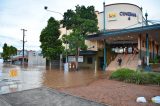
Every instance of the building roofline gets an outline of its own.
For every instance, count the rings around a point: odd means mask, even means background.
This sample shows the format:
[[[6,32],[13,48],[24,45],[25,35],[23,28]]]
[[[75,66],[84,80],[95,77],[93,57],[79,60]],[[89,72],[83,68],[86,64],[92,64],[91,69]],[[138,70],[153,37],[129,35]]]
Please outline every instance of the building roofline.
[[[114,5],[125,4],[134,6],[138,7],[142,12],[142,7],[140,7],[137,5],[129,3],[111,3],[113,4],[109,4],[105,5],[105,7]],[[95,11],[99,13],[97,14],[100,14],[104,12],[102,11]]]
[[[142,12],[142,8],[137,5],[129,3],[112,3],[114,4],[109,4],[105,5],[105,7],[114,5],[125,4],[134,6],[138,7]]]
[[[108,36],[112,36],[115,35],[113,36],[120,35],[121,35],[129,33],[140,33],[145,31],[156,30],[160,30],[160,24],[155,24],[157,25],[152,25],[139,27],[127,29],[123,29],[115,31],[106,31],[91,35],[88,35],[86,38],[86,40],[100,40],[104,39]]]

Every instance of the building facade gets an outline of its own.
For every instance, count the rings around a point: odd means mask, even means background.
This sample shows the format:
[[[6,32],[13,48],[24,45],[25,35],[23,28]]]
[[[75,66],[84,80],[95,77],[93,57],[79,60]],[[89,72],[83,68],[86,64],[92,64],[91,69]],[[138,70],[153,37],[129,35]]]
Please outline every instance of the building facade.
[[[122,29],[127,29],[131,28],[140,27],[144,25],[143,21],[144,21],[142,17],[142,9],[136,5],[132,4],[124,3],[116,3],[118,4],[114,4],[106,5],[104,7],[105,15],[104,17],[104,12],[100,12],[96,11],[98,21],[98,25],[99,29],[101,32],[106,31],[116,31]],[[94,46],[96,48],[92,48],[92,50],[98,51],[99,48],[103,48],[103,42],[102,42],[98,40],[86,40],[86,44],[90,47],[90,46]],[[127,7],[127,11],[126,9]],[[110,42],[112,42],[111,40]]]
[[[99,29],[101,32],[97,34],[92,35],[88,35],[86,43],[87,45],[91,46],[91,45],[95,47],[93,50],[97,52],[96,55],[95,60],[97,64],[94,64],[98,67],[104,70],[114,70],[118,68],[120,68],[118,65],[117,61],[118,57],[122,58],[122,67],[134,69],[137,69],[138,65],[144,65],[149,66],[149,64],[150,60],[154,60],[156,56],[160,55],[159,54],[160,43],[160,24],[150,25],[149,24],[147,18],[148,13],[144,19],[142,9],[136,5],[127,3],[115,3],[117,4],[104,5],[104,11],[102,12],[97,12],[98,24]]]
[[[47,59],[43,58],[43,56],[40,51],[34,51],[30,50],[30,51],[25,50],[24,52],[24,65],[31,66],[45,66],[46,64],[46,60]],[[17,55],[13,56],[12,59],[12,63],[18,65],[19,65],[23,64],[23,54],[22,50],[18,50],[17,53]]]
[[[88,47],[88,51],[80,51],[80,56],[83,56],[83,62],[80,62],[79,66],[82,67],[91,68],[93,69],[114,70],[121,67],[118,66],[117,60],[120,56],[122,59],[122,67],[134,69],[137,69],[139,65],[141,66],[145,66],[149,67],[149,63],[150,61],[155,59],[159,54],[160,56],[160,24],[151,25],[147,22],[149,22],[147,19],[147,13],[144,18],[143,15],[142,8],[136,5],[128,3],[118,3],[107,5],[106,6],[104,2],[103,7],[103,12],[100,12],[96,11],[98,22],[98,26],[100,31],[101,32],[96,34],[88,35],[85,42]]]

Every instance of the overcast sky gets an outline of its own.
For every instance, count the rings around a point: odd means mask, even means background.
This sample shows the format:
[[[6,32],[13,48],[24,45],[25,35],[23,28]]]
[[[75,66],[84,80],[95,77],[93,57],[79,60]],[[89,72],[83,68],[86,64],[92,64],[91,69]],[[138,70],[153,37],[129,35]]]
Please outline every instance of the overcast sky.
[[[62,19],[62,16],[58,14],[45,11],[43,6],[48,6],[48,9],[62,13],[62,14],[68,10],[66,9],[75,9],[75,6],[79,4],[80,5],[90,6],[91,5],[95,6],[95,10],[100,11],[104,10],[103,9],[103,2],[105,1],[106,4],[117,3],[130,3],[135,4],[141,7],[143,7],[143,10],[144,14],[147,10],[149,17],[147,17],[151,20],[160,20],[160,0],[0,0],[0,52],[2,52],[2,47],[5,42],[18,48],[18,49],[22,49],[22,33],[21,29],[23,28],[27,30],[26,33],[25,40],[27,41],[25,45],[26,46],[25,48],[29,50],[39,50],[39,44],[40,46],[39,37],[42,29],[46,26],[47,22],[47,21],[51,16],[58,20]]]

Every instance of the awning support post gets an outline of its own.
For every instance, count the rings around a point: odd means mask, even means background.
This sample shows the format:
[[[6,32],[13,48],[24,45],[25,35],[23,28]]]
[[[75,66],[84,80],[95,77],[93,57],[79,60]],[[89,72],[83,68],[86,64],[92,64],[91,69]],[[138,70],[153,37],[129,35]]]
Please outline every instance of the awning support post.
[[[149,40],[148,33],[146,33],[146,61],[147,59],[146,63],[148,67],[149,65]]]
[[[103,71],[107,70],[106,69],[107,64],[106,63],[106,42],[104,38],[104,58]],[[106,29],[105,26],[105,17],[106,19],[105,14],[105,2],[103,2],[103,29],[104,33]]]

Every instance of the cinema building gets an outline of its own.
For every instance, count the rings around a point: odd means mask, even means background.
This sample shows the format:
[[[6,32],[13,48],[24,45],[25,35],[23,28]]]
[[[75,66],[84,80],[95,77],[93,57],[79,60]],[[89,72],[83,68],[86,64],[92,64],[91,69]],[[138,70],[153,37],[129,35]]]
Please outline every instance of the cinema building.
[[[150,69],[149,64],[150,61],[155,59],[159,54],[160,56],[160,25],[155,22],[150,22],[147,18],[148,14],[146,13],[144,17],[143,16],[142,8],[136,5],[127,3],[119,3],[107,5],[106,6],[105,3],[103,4],[104,8],[103,12],[96,12],[98,20],[98,25],[100,32],[100,33],[88,35],[85,42],[88,47],[89,47],[87,51],[80,51],[80,56],[83,56],[83,61],[79,63],[80,68],[81,67],[85,67],[95,69],[111,70],[115,70],[121,67],[136,69],[140,66],[141,66],[146,69]],[[122,62],[121,66],[118,65],[117,60],[120,56],[122,58]]]

